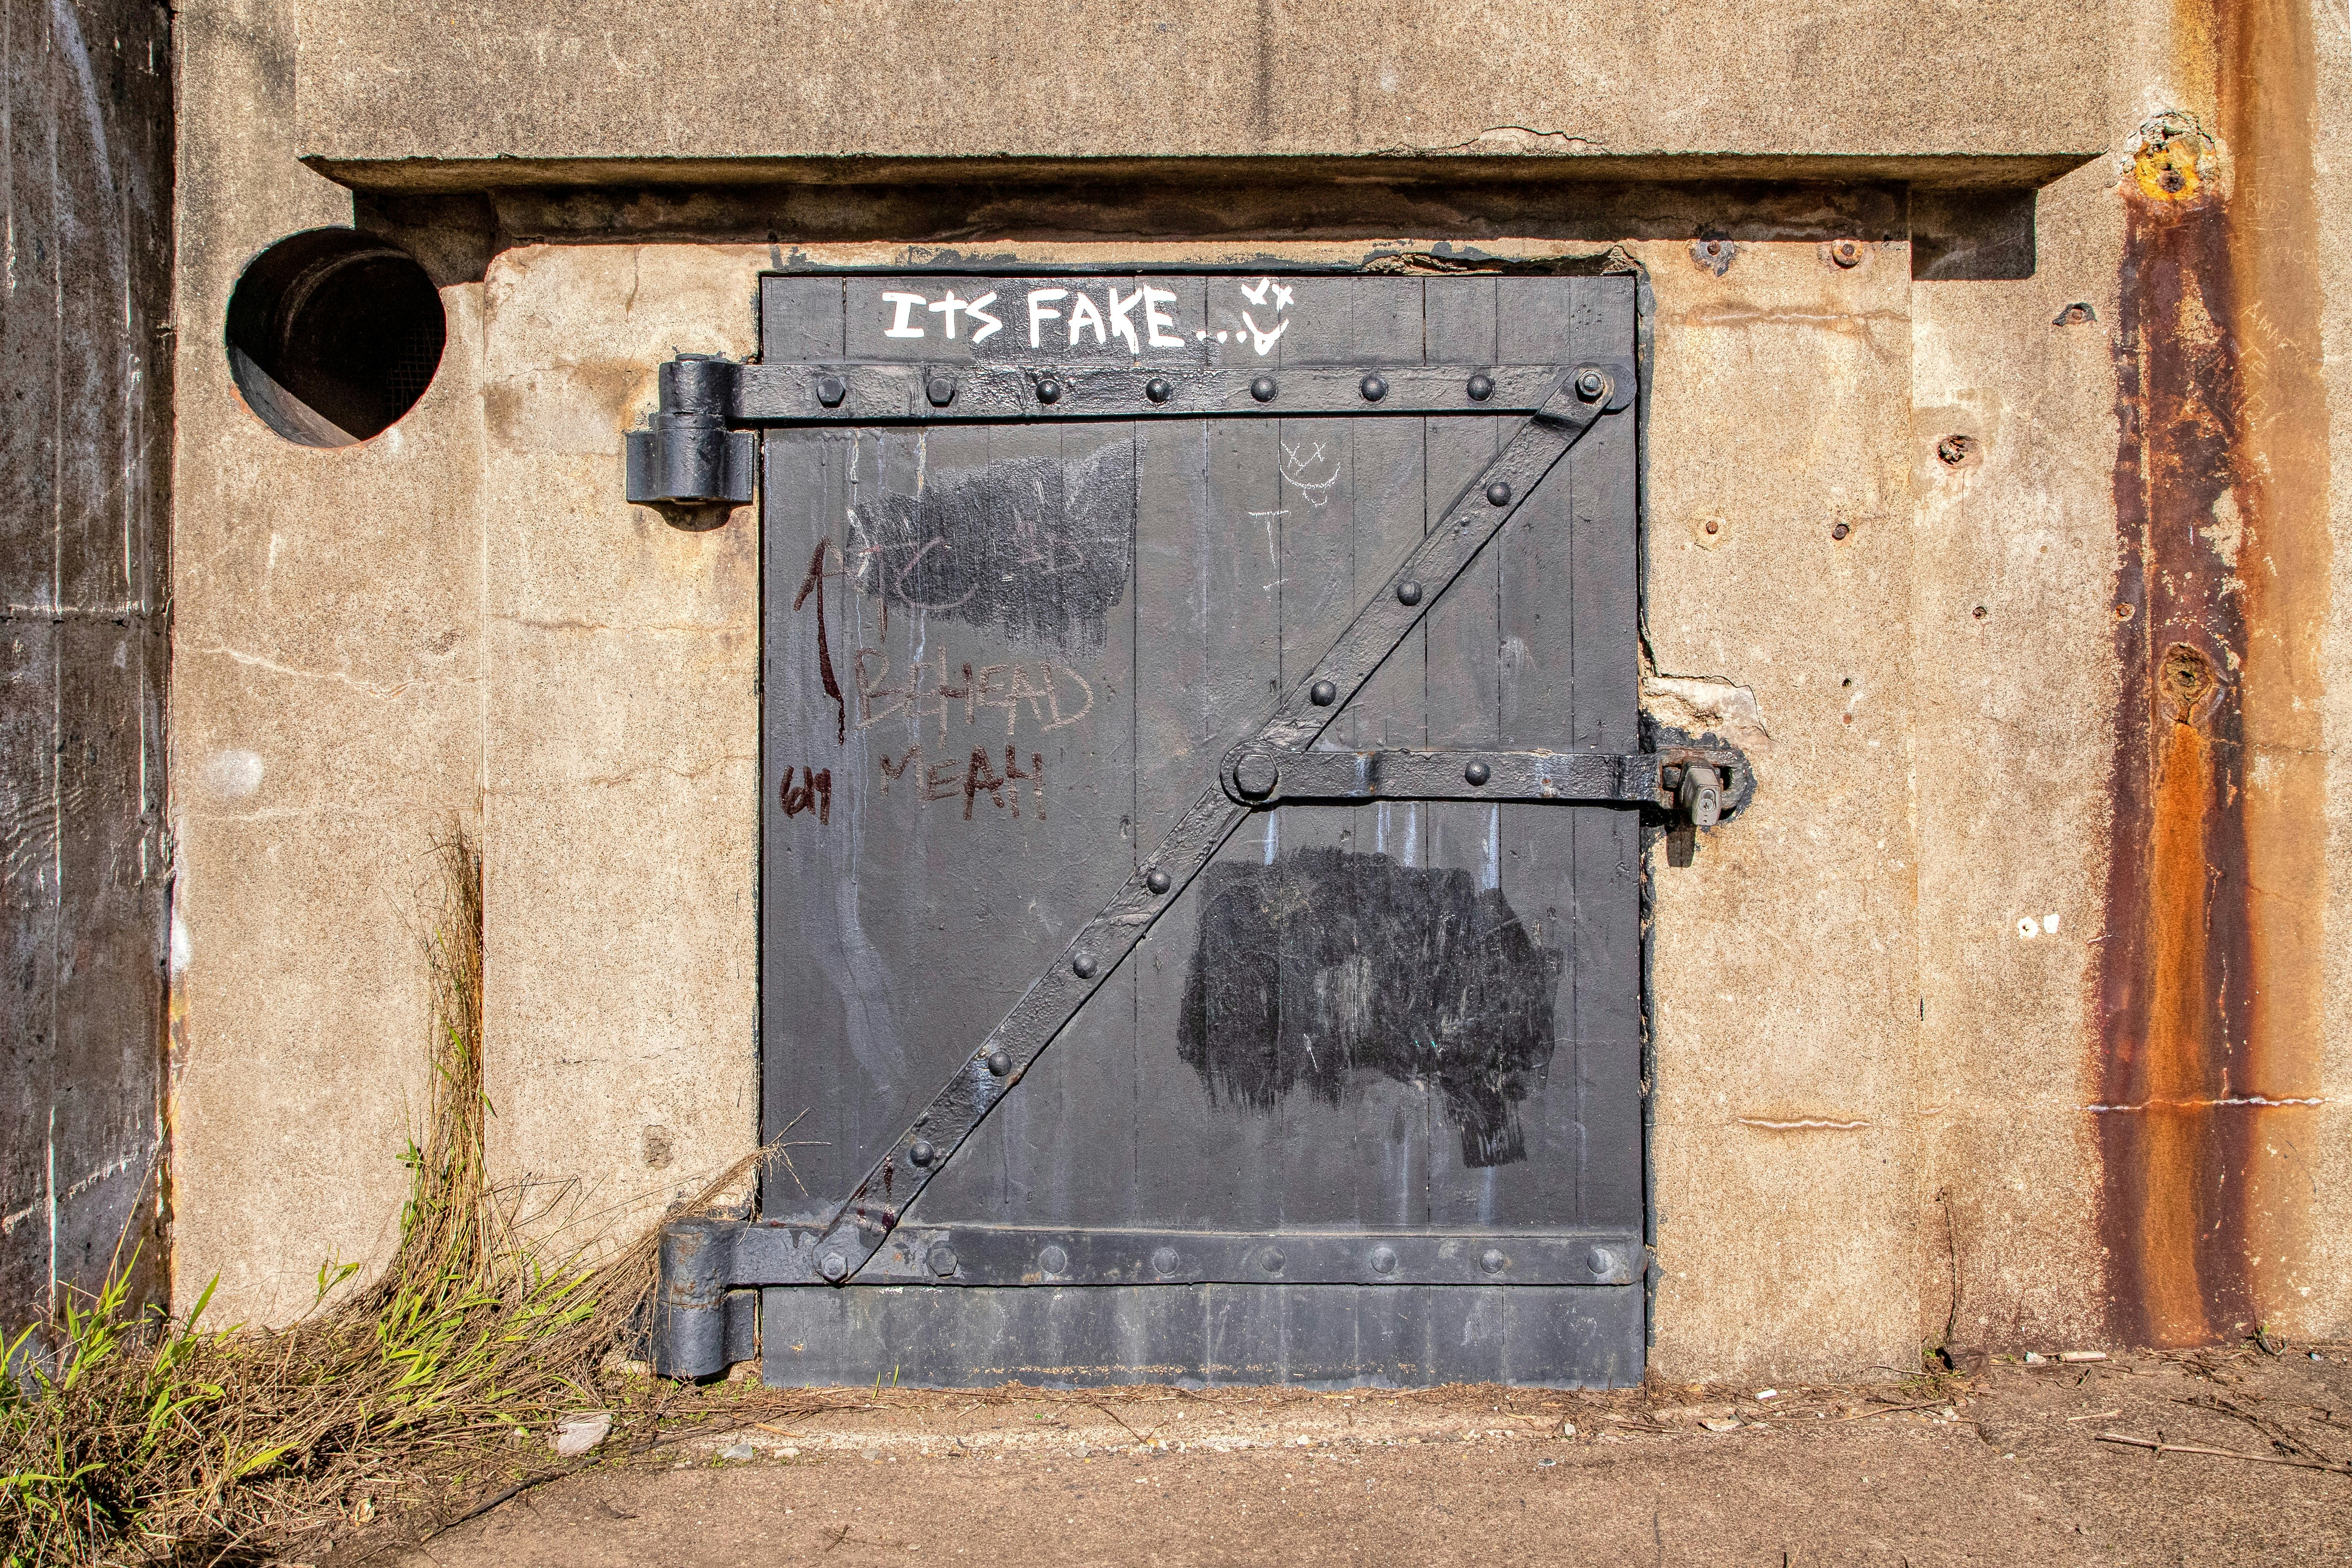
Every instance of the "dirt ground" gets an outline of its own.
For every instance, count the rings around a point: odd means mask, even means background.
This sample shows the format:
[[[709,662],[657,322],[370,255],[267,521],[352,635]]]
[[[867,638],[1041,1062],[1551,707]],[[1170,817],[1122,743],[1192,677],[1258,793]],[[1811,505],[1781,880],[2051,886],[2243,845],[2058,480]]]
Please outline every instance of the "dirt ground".
[[[2290,1346],[2084,1362],[1995,1363],[1972,1377],[1918,1378],[1866,1388],[1706,1389],[1663,1386],[1601,1395],[1465,1386],[1420,1394],[1213,1389],[772,1392],[630,1452],[622,1433],[589,1468],[530,1489],[404,1552],[379,1528],[331,1555],[426,1568],[823,1564],[829,1568],[924,1561],[1003,1564],[1475,1563],[1830,1565],[1834,1564],[2272,1564],[2352,1560],[2352,1346]],[[2108,1433],[2237,1455],[2153,1451],[2102,1439]]]

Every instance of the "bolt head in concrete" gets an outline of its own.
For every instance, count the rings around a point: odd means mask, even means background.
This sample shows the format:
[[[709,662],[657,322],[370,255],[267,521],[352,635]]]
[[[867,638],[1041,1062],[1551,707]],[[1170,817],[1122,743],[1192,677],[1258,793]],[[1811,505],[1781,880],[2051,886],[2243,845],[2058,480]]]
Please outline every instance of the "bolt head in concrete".
[[[1038,1256],[1038,1261],[1041,1271],[1049,1275],[1062,1275],[1068,1269],[1068,1259],[1066,1250],[1058,1245],[1049,1244],[1041,1250]]]

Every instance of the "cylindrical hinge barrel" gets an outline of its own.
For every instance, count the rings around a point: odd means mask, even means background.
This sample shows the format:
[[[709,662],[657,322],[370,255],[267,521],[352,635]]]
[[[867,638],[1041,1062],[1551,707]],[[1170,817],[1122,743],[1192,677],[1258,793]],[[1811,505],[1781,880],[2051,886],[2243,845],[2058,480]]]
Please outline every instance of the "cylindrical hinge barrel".
[[[659,450],[659,479],[664,495],[680,502],[710,501],[728,500],[728,432],[722,426],[696,424],[665,416],[658,421]]]
[[[706,419],[714,424],[724,424],[733,412],[739,365],[722,358],[687,354],[661,364],[658,373],[659,409],[666,414]]]
[[[657,1374],[676,1378],[701,1378],[727,1369],[725,1300],[736,1225],[721,1220],[688,1219],[672,1222],[662,1232],[659,1244],[659,1268],[652,1328],[653,1360]]]

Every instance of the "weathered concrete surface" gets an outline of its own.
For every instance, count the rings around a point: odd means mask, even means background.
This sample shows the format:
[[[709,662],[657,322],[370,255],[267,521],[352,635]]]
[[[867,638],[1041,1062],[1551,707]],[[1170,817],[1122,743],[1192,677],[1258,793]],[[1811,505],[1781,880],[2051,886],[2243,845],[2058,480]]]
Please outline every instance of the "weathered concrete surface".
[[[1759,806],[1708,837],[1688,870],[1653,864],[1654,1167],[1661,1261],[1654,1363],[1667,1376],[1754,1373],[1790,1376],[1909,1360],[1921,1282],[1912,1267],[1913,1079],[1919,1049],[1917,866],[1910,750],[1916,698],[1907,607],[1913,574],[1909,253],[1901,243],[1869,247],[1860,266],[1842,268],[1819,244],[1746,245],[1719,277],[1682,246],[1638,246],[1656,294],[1656,353],[1648,431],[1648,647],[1657,677],[1711,679],[1750,692],[1769,741],[1758,747]]]
[[[301,145],[307,158],[365,184],[522,184],[567,162],[593,180],[600,160],[685,159],[681,168],[620,170],[615,183],[726,177],[701,160],[1182,158],[1317,154],[1572,156],[1611,165],[1661,153],[1717,161],[1679,164],[1681,177],[1719,176],[1739,163],[1790,174],[1807,158],[1854,176],[1987,178],[2006,159],[2029,161],[2006,177],[2032,184],[2055,170],[2035,161],[2104,145],[2105,40],[2077,8],[2042,0],[1961,8],[1897,0],[1811,11],[1762,0],[1712,5],[1493,0],[1433,8],[1402,0],[1269,0],[1253,6],[1166,7],[1128,0],[962,4],[819,3],[509,5],[447,10],[427,26],[390,0],[304,0],[299,11]]]
[[[2311,835],[2312,875],[2324,875],[2330,895],[2318,964],[2326,1016],[2316,1052],[2326,1104],[2314,1114],[2312,1215],[2303,1273],[2309,1279],[2340,1283],[2315,1300],[2294,1291],[2286,1316],[2308,1332],[2312,1324],[2352,1317],[2342,1281],[2352,1280],[2352,1226],[2341,1219],[2352,1207],[2352,1029],[2345,1024],[2352,1005],[2352,942],[2346,942],[2346,889],[2352,889],[2352,814],[2327,812],[2324,832]],[[2339,137],[2314,135],[2311,141],[2319,233],[2310,238],[2324,297],[2318,324],[2327,421],[2329,488],[2325,517],[2332,539],[2352,541],[2352,379],[2343,369],[2352,359],[2352,253],[2326,238],[2352,234],[2352,152]],[[2336,29],[2332,4],[2309,7],[2317,82],[2316,123],[2340,125],[2352,109],[2352,29]],[[2324,792],[2330,802],[2352,798],[2352,679],[2332,679],[2320,707],[2328,738]],[[2352,668],[2352,549],[2338,545],[2330,561],[2324,668],[2338,673]]]
[[[2341,1346],[2310,1361],[2299,1346],[2284,1356],[2002,1367],[1978,1384],[1881,1390],[1674,1386],[1582,1396],[1474,1385],[1412,1394],[1246,1390],[1006,1391],[992,1397],[851,1389],[751,1400],[640,1455],[614,1455],[404,1552],[400,1521],[352,1536],[322,1564],[387,1559],[413,1568],[625,1568],[689,1551],[700,1568],[752,1568],[777,1561],[859,1564],[952,1560],[1051,1567],[1072,1561],[1188,1564],[1614,1563],[1744,1568],[1780,1563],[2016,1563],[2107,1568],[2337,1562],[2351,1545],[2340,1475],[2197,1453],[2163,1454],[2098,1440],[2104,1430],[2261,1458],[2275,1432],[2333,1459],[2347,1451],[2336,1416],[2352,1382]]]
[[[2117,1332],[2158,1343],[2194,1342],[2273,1321],[2340,1311],[2340,1282],[2307,1272],[2325,1110],[2323,947],[2332,890],[2313,862],[2326,812],[2326,631],[2331,606],[2326,412],[2318,347],[2325,309],[2312,143],[2321,115],[2314,32],[2336,27],[2294,4],[2183,2],[2140,65],[2163,96],[2122,151],[2118,394],[2124,417],[2116,468],[2120,669],[2106,942],[2100,961],[2101,1236],[2115,1261],[2109,1282]]]
[[[2118,681],[2114,661],[2115,276],[2122,236],[2112,163],[2102,160],[2042,194],[2040,268],[2031,280],[1921,282],[1912,288],[1914,405],[1910,435],[1917,567],[1911,597],[1920,854],[1921,1050],[1913,1103],[1922,1162],[1909,1201],[1918,1234],[1919,1340],[1975,1348],[2053,1335],[2090,1342],[2105,1332],[2100,1269],[2053,1261],[2095,1259],[2096,1077],[2085,1065],[2094,994],[2086,981],[2103,931],[2109,766]],[[1954,465],[1937,452],[1955,435],[1977,443]]]
[[[623,434],[652,403],[655,366],[676,350],[747,356],[756,352],[755,281],[766,247],[530,247],[499,257],[487,279],[483,765],[486,881],[486,1072],[493,1102],[492,1160],[503,1175],[545,1183],[555,1220],[583,1219],[582,1238],[625,1233],[755,1145],[758,1134],[756,870],[758,856],[758,542],[751,508],[717,531],[686,532],[625,501],[614,480]]]
[[[436,384],[408,417],[372,443],[324,451],[288,444],[240,405],[221,339],[227,293],[250,256],[287,232],[350,221],[350,197],[290,160],[290,15],[262,0],[181,11],[183,203],[179,240],[172,782],[175,881],[174,1300],[184,1308],[217,1275],[219,1321],[282,1320],[310,1307],[323,1260],[377,1260],[394,1237],[406,1181],[398,1159],[421,1099],[430,1020],[422,952],[436,836],[475,809],[479,763],[478,689],[480,288],[447,289],[448,342]]]

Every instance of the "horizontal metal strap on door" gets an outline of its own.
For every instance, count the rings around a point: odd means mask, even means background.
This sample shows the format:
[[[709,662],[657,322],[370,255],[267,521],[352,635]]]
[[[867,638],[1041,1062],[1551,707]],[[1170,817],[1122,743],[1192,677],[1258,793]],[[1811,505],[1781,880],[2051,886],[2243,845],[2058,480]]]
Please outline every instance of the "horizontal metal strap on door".
[[[1285,803],[1335,803],[1455,799],[1670,806],[1674,796],[1662,785],[1662,765],[1656,754],[1461,750],[1384,749],[1268,753],[1255,771],[1246,761],[1233,771],[1236,798],[1262,807]]]
[[[1058,1286],[1166,1284],[1627,1285],[1638,1279],[1646,1258],[1637,1232],[1609,1229],[1539,1232],[1299,1230],[1265,1232],[911,1225],[899,1227],[857,1274],[853,1285]],[[821,1229],[813,1226],[750,1223],[736,1233],[727,1286],[833,1283]]]
[[[835,424],[1323,415],[1528,414],[1559,389],[1561,368],[1549,365],[1446,366],[1412,365],[1164,369],[1122,366],[847,363],[828,366],[796,363],[772,366],[747,364],[738,370],[731,416],[737,424],[802,423]],[[1632,379],[1626,375],[1622,395],[1631,397]]]
[[[1705,816],[1707,826],[1729,816],[1747,795],[1747,760],[1737,749],[1679,747],[1654,752],[1622,753],[1433,749],[1316,750],[1300,752],[1253,749],[1223,771],[1227,792],[1234,800],[1260,809],[1284,804],[1357,804],[1379,801],[1455,800],[1639,805],[1674,811],[1679,808],[1685,774],[1712,769],[1717,806]]]

